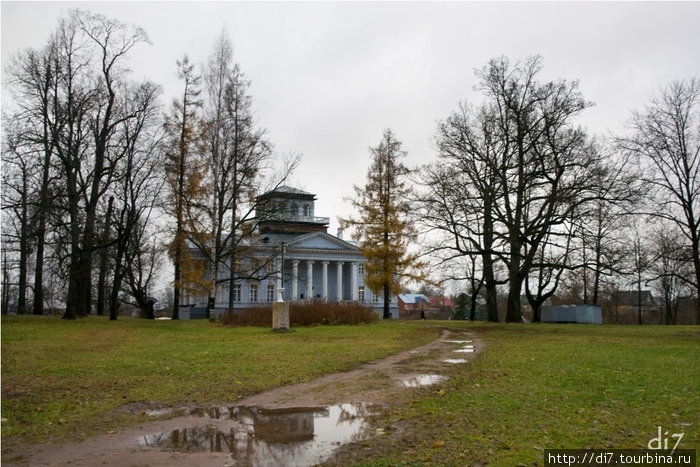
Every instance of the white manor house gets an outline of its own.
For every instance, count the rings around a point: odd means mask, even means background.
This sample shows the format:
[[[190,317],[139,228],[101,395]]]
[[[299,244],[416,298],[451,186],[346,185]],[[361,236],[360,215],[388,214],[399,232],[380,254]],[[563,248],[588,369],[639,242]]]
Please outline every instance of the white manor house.
[[[252,255],[269,263],[268,272],[259,280],[236,280],[233,285],[234,308],[242,310],[271,305],[271,303],[278,300],[278,292],[281,287],[285,302],[313,301],[359,302],[375,309],[381,316],[383,301],[382,295],[375,295],[364,285],[364,265],[366,260],[355,243],[342,239],[342,232],[335,236],[328,233],[329,217],[315,217],[315,195],[295,188],[283,186],[259,196],[258,209],[266,211],[255,213],[260,220]],[[180,311],[180,319],[205,318],[207,297],[183,294]],[[228,309],[229,289],[228,283],[224,282],[218,288],[212,314],[219,315]],[[396,318],[398,312],[396,298],[392,296],[391,305],[392,316]]]

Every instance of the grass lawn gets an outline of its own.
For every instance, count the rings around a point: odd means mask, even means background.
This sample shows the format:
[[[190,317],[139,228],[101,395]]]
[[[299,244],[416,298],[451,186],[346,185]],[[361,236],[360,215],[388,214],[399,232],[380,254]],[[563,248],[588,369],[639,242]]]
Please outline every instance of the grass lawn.
[[[151,321],[121,318],[114,323],[98,316],[67,322],[55,317],[2,316],[2,437],[32,442],[73,439],[114,430],[122,424],[133,423],[135,417],[113,412],[118,407],[131,402],[153,402],[168,405],[215,402],[230,403],[241,397],[273,387],[310,380],[322,374],[350,369],[363,362],[374,360],[433,340],[438,335],[436,330],[388,323],[370,325],[296,328],[290,333],[274,333],[265,328],[233,328],[210,324],[206,321]]]
[[[298,328],[289,334],[277,334],[261,328],[225,328],[202,321],[164,322],[124,319],[114,322],[94,317],[66,323],[53,317],[2,317],[2,438],[25,441],[65,440],[106,432],[135,421],[137,417],[117,414],[113,409],[130,402],[147,401],[171,405],[214,402],[231,403],[240,397],[272,387],[309,380],[323,373],[339,371],[433,340],[438,334],[434,324],[470,328],[487,346],[473,362],[459,367],[455,376],[438,386],[412,392],[419,397],[397,401],[385,420],[387,435],[368,438],[347,461],[367,465],[471,465],[479,463],[501,466],[543,464],[544,448],[644,448],[660,426],[664,432],[685,434],[678,448],[699,448],[700,326],[620,326],[468,323],[464,322],[382,322],[374,325]]]
[[[374,438],[365,445],[366,451],[382,453],[366,465],[473,465],[486,463],[499,466],[544,465],[543,450],[577,448],[598,449],[646,448],[650,438],[658,436],[659,425],[664,432],[684,434],[678,449],[696,449],[700,447],[700,326],[619,326],[522,324],[474,324],[472,329],[486,342],[487,348],[471,365],[462,368],[460,374],[436,389],[426,390],[424,395],[397,412],[394,421],[404,427],[402,443]]]

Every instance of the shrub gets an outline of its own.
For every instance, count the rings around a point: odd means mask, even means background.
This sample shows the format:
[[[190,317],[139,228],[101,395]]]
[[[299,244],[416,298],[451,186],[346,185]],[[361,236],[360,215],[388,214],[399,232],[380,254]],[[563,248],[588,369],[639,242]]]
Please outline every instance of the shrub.
[[[373,323],[379,321],[379,316],[374,310],[356,303],[339,303],[309,302],[303,303],[290,304],[290,326],[341,325],[355,325]],[[234,326],[250,326],[269,327],[272,323],[272,306],[268,306],[259,308],[242,310],[229,310],[222,316],[222,324]]]
[[[222,316],[221,323],[225,325],[244,327],[251,326],[263,327],[272,325],[272,308],[269,306],[257,308],[238,310],[227,310]]]

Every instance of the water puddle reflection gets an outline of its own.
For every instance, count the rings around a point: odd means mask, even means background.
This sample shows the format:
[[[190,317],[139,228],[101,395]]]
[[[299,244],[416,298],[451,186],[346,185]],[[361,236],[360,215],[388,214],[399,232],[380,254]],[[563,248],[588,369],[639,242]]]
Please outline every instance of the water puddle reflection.
[[[467,360],[465,359],[447,359],[443,360],[444,363],[455,364],[462,364],[467,362]]]
[[[448,377],[442,375],[428,374],[419,375],[406,378],[402,380],[402,385],[406,387],[420,387],[432,385],[443,381],[447,381]]]
[[[470,340],[444,340],[442,341],[446,343],[465,344],[470,344],[474,341]]]
[[[342,404],[323,408],[266,409],[257,407],[218,407],[188,410],[187,415],[210,419],[208,423],[142,436],[137,445],[195,453],[202,452],[229,453],[237,465],[309,465],[321,462],[330,456],[339,445],[361,439],[367,425],[367,418],[375,412],[366,404]]]

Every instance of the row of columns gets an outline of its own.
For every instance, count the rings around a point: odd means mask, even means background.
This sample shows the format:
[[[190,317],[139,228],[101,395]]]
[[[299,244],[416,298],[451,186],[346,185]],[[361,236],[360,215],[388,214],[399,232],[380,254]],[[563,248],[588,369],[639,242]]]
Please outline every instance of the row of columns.
[[[307,276],[305,295],[306,299],[313,298],[313,267],[316,261],[308,260],[306,266],[306,278]],[[292,260],[292,287],[291,294],[292,300],[296,300],[299,294],[298,286],[299,278],[299,266],[300,260]],[[336,276],[336,287],[337,292],[336,301],[343,301],[343,268],[344,262],[336,262],[337,271]],[[351,262],[351,300],[356,301],[358,298],[358,285],[357,281],[358,273],[358,262]],[[322,261],[322,289],[321,296],[322,300],[329,300],[328,271],[329,261]],[[282,280],[278,277],[278,281]]]

